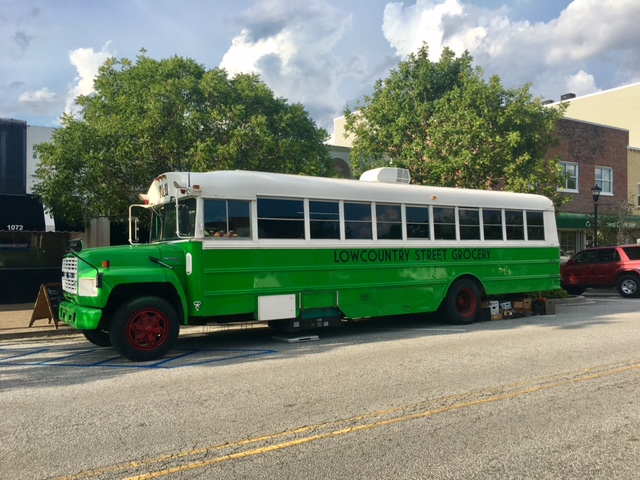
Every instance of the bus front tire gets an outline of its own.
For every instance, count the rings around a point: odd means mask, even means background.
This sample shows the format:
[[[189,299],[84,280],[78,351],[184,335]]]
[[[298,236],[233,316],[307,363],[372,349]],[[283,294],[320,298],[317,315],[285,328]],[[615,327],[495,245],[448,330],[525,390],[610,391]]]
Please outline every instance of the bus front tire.
[[[179,334],[179,322],[177,313],[171,304],[165,300],[157,297],[149,296],[147,297],[133,298],[123,303],[114,313],[110,326],[109,335],[112,345],[119,354],[132,361],[139,362],[154,360],[163,356],[173,345]]]
[[[110,347],[112,344],[109,335],[109,333],[100,329],[95,330],[81,330],[86,339],[93,344],[100,347]]]
[[[456,325],[461,325],[470,324],[477,320],[480,312],[481,295],[478,287],[475,282],[469,279],[458,279],[450,288],[445,299],[443,306],[443,310],[449,322]]]

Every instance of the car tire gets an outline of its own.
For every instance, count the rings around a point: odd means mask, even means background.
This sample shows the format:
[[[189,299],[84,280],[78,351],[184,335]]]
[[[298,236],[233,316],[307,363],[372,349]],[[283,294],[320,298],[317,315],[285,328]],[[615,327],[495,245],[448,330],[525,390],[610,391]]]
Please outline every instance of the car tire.
[[[625,298],[636,298],[640,296],[640,282],[637,276],[631,275],[624,275],[618,279],[616,287],[620,295]]]

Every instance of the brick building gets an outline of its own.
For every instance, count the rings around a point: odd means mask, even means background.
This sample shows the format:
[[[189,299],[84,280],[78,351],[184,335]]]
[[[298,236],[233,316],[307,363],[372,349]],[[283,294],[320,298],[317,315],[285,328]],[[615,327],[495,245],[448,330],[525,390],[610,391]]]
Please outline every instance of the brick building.
[[[594,202],[591,190],[597,183],[602,189],[598,203],[599,233],[608,232],[610,237],[614,236],[610,229],[620,229],[618,224],[622,218],[627,228],[622,230],[636,238],[632,230],[640,228],[640,217],[628,215],[629,202],[634,202],[633,192],[629,192],[629,130],[565,118],[558,123],[558,133],[561,143],[550,155],[559,155],[567,177],[564,184],[560,189],[571,200],[560,208],[557,219],[561,248],[568,254],[574,253],[593,242]]]

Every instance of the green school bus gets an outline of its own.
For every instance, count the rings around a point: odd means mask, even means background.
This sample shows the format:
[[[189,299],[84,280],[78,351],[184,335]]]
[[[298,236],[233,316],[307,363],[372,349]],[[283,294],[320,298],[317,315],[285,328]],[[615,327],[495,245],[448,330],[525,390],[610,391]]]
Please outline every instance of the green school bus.
[[[170,172],[156,177],[140,205],[129,207],[129,245],[70,251],[62,260],[64,299],[59,308],[60,320],[82,331],[87,339],[98,346],[113,346],[121,355],[133,361],[150,361],[166,354],[176,340],[181,325],[217,323],[259,322],[291,331],[336,325],[351,319],[439,311],[453,324],[468,324],[478,319],[482,297],[559,288],[559,248],[553,204],[548,198],[536,195],[411,185],[406,169],[383,168],[365,172],[359,180],[335,179],[248,171]],[[149,237],[140,243],[141,219],[147,217]]]

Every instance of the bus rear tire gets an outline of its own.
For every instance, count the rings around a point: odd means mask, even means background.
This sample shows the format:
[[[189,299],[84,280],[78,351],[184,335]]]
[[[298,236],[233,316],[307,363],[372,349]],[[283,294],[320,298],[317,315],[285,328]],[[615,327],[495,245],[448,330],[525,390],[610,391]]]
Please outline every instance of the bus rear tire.
[[[473,280],[463,278],[455,281],[449,290],[443,304],[443,311],[448,320],[451,324],[460,325],[470,324],[477,321],[480,312],[481,296],[479,288]]]
[[[179,334],[179,322],[177,313],[171,304],[165,300],[157,297],[149,296],[127,300],[114,313],[110,326],[109,335],[112,345],[119,354],[128,359],[135,362],[151,361],[161,357],[170,350]]]
[[[109,333],[100,329],[95,330],[81,330],[86,339],[93,344],[100,347],[110,347],[112,344],[109,335]]]

